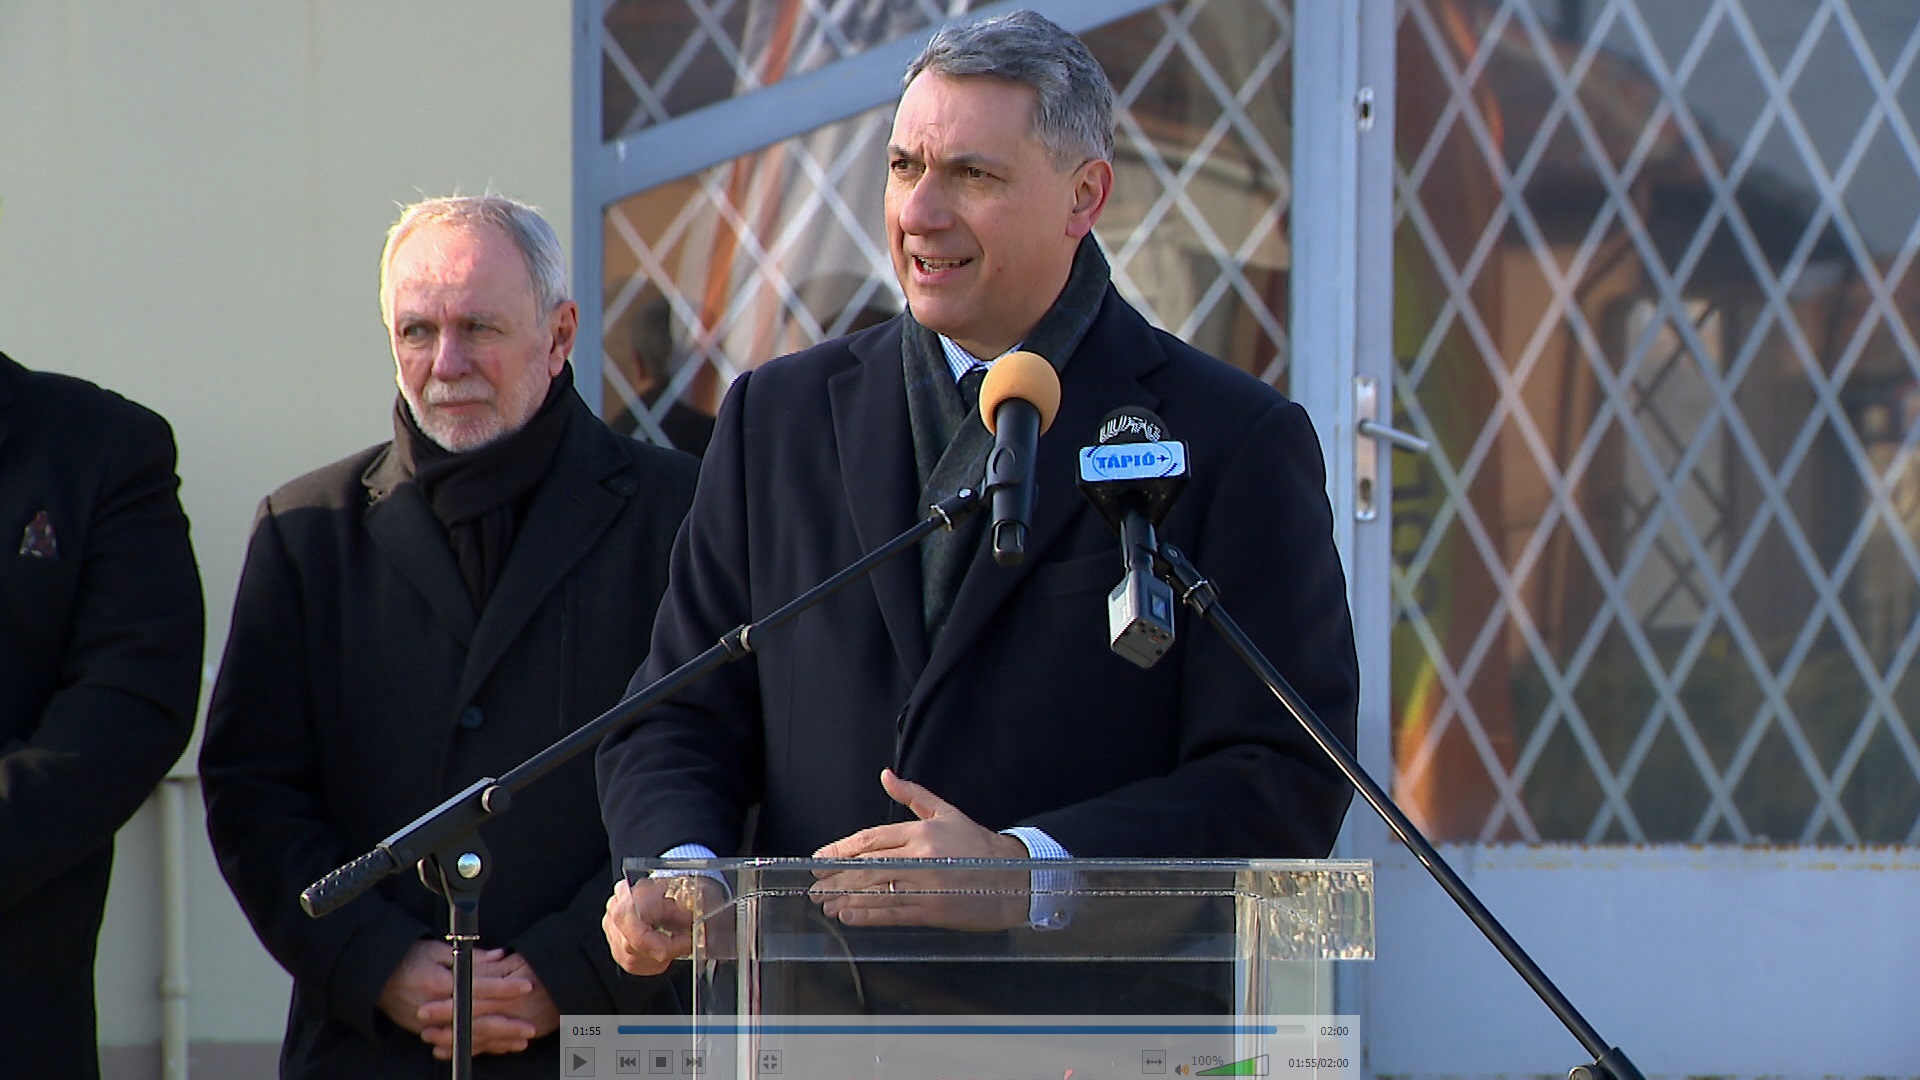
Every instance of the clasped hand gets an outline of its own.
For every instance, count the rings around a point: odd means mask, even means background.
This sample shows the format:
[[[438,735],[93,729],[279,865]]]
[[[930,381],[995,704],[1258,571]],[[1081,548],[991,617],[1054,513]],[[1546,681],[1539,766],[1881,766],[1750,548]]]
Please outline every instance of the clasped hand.
[[[501,949],[476,949],[474,957],[474,1054],[523,1052],[531,1041],[557,1030],[561,1013],[524,956]],[[453,1051],[454,986],[452,946],[442,941],[422,940],[412,945],[384,987],[377,1004],[385,1015],[432,1046],[435,1058],[450,1061]]]

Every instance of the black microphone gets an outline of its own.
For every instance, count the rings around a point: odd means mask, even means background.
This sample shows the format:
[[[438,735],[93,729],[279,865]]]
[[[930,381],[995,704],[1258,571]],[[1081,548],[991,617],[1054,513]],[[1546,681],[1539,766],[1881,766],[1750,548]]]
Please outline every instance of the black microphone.
[[[1081,449],[1079,487],[1121,537],[1124,578],[1108,596],[1109,635],[1113,651],[1141,668],[1149,668],[1167,653],[1175,638],[1175,601],[1170,586],[1154,574],[1153,563],[1158,549],[1155,531],[1186,484],[1186,449],[1183,443],[1167,439],[1162,421],[1148,409],[1125,406],[1110,413],[1101,423],[1098,445]]]
[[[992,499],[991,542],[996,563],[1009,568],[1023,561],[1034,492],[1034,461],[1039,437],[1049,428],[1059,408],[1061,393],[1059,378],[1052,365],[1036,353],[1016,350],[994,361],[981,385],[979,404],[982,423],[996,439],[988,459],[983,491]]]

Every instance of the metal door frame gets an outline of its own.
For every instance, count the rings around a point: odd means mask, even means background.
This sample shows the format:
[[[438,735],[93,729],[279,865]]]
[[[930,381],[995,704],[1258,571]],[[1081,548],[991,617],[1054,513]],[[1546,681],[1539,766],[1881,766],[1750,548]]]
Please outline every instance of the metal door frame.
[[[1355,380],[1371,377],[1390,403],[1393,310],[1392,201],[1394,157],[1394,0],[1328,4],[1307,1],[1295,8],[1293,268],[1293,347],[1289,394],[1313,417],[1325,457],[1335,538],[1347,579],[1361,674],[1358,719],[1358,757],[1368,773],[1390,789],[1392,776],[1389,685],[1391,486],[1390,451],[1378,445],[1369,475],[1361,477]],[[1339,857],[1377,858],[1388,849],[1386,826],[1356,798],[1335,849]],[[1370,964],[1342,964],[1337,969],[1335,999],[1339,1012],[1361,1014],[1363,1061],[1372,1038],[1367,1016]],[[1362,483],[1370,485],[1376,516],[1364,523],[1357,518]]]
[[[1383,450],[1370,477],[1357,476],[1355,379],[1373,377],[1383,389],[1390,386],[1392,316],[1393,0],[1359,0],[1350,4],[1299,3],[1296,9],[1292,307],[1293,357],[1289,395],[1306,408],[1316,425],[1326,463],[1336,542],[1345,570],[1361,663],[1359,755],[1369,773],[1384,782],[1391,770],[1384,653],[1391,613],[1387,578],[1370,568],[1389,565],[1391,473]],[[1358,812],[1350,815],[1338,849],[1343,855],[1377,850],[1385,825]],[[1378,516],[1362,524],[1356,514],[1360,484],[1371,483]]]

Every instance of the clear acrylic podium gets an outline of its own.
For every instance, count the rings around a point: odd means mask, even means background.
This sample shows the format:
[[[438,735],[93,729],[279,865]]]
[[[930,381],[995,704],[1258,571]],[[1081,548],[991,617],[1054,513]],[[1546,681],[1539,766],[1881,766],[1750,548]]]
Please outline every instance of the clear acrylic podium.
[[[1372,864],[1358,861],[730,860],[627,860],[629,880],[669,874],[695,915],[689,1018],[624,1018],[615,1026],[632,1050],[609,1044],[609,1059],[649,1072],[741,1078],[805,1076],[965,1078],[1358,1074],[1358,1017],[1342,1013],[1334,999],[1334,964],[1373,958]],[[942,925],[850,925],[834,915],[841,904],[863,907],[882,919]]]

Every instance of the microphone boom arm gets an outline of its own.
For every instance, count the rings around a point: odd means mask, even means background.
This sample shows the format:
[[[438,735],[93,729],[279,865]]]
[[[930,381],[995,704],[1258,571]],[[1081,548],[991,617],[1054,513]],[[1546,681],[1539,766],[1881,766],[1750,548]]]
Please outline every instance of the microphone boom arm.
[[[721,665],[752,653],[751,635],[756,631],[777,628],[938,529],[948,529],[980,507],[978,492],[967,487],[930,508],[926,518],[755,623],[734,627],[712,646],[496,779],[480,779],[379,843],[373,850],[328,874],[301,893],[301,905],[311,918],[323,917],[368,890],[382,878],[411,865],[510,807],[511,795]]]
[[[472,1035],[473,949],[479,939],[479,903],[481,888],[494,869],[477,828],[510,807],[513,794],[635,720],[646,711],[725,664],[752,653],[754,632],[778,628],[939,529],[949,530],[980,506],[981,495],[973,488],[964,488],[930,507],[925,518],[759,620],[732,628],[715,644],[496,779],[482,777],[380,842],[375,848],[327,874],[303,890],[298,901],[308,916],[318,919],[340,908],[393,874],[416,865],[424,882],[447,900],[449,920],[447,939],[454,947],[455,996],[453,1077],[472,1077]]]
[[[1609,1046],[1385,792],[1364,770],[1352,753],[1313,712],[1270,661],[1223,608],[1217,589],[1175,545],[1162,543],[1158,559],[1180,593],[1181,600],[1222,635],[1239,658],[1264,682],[1290,716],[1298,722],[1362,797],[1415,856],[1479,930],[1594,1059],[1593,1064],[1575,1067],[1569,1074],[1570,1080],[1645,1080],[1621,1049]]]

